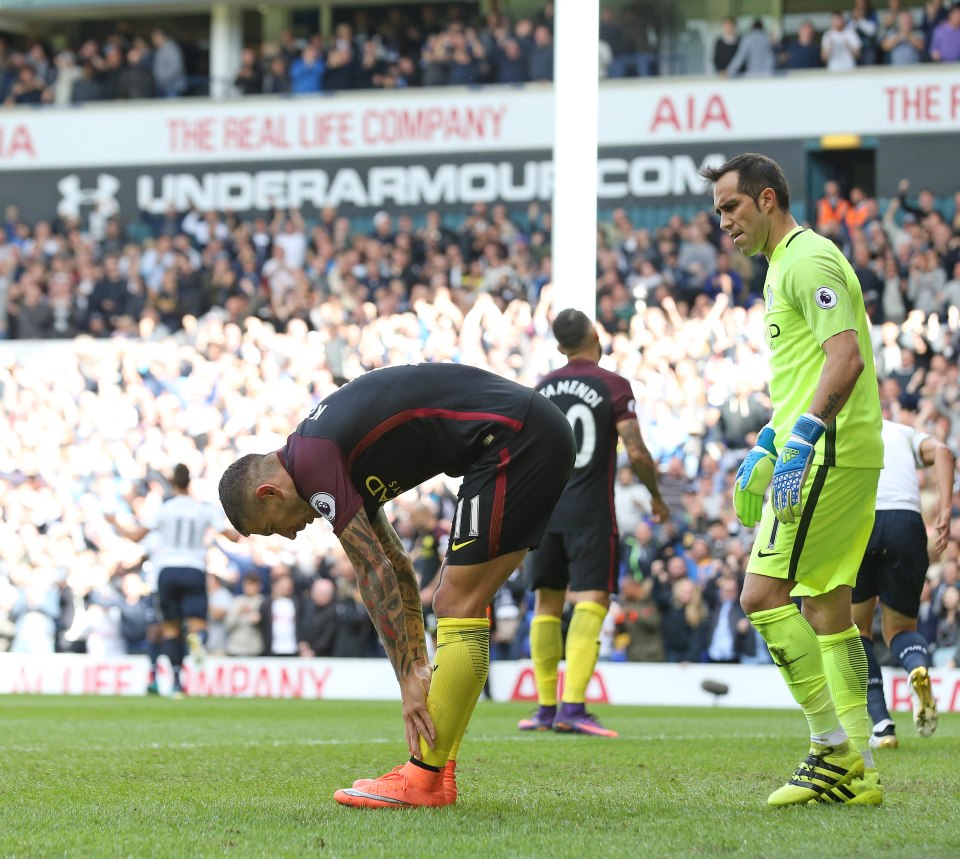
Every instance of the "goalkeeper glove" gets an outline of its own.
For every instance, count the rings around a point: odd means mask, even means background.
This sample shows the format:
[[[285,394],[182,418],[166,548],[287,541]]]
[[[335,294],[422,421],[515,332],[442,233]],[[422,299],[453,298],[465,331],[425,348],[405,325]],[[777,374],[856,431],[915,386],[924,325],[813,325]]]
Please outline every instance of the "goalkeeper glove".
[[[792,523],[802,515],[804,501],[802,490],[813,462],[815,445],[827,428],[822,421],[811,413],[807,413],[798,418],[785,445],[781,449],[773,471],[772,486],[772,495],[775,514],[781,523]]]
[[[771,480],[777,455],[777,451],[774,445],[775,433],[770,425],[766,425],[760,432],[756,443],[741,464],[736,474],[733,497],[734,505],[739,520],[746,527],[752,527],[760,520],[764,493]]]

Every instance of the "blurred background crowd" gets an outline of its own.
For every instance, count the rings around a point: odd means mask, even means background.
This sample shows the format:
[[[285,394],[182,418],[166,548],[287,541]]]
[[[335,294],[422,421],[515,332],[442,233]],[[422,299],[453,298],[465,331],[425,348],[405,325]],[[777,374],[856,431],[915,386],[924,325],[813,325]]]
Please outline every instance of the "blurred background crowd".
[[[315,403],[339,384],[375,367],[413,361],[456,361],[486,368],[529,385],[562,361],[552,337],[551,226],[548,212],[477,204],[457,223],[434,212],[415,217],[378,213],[368,230],[328,209],[309,222],[295,209],[242,217],[197,211],[151,218],[87,215],[82,219],[27,223],[8,205],[0,230],[0,358],[0,650],[116,653],[146,651],[153,580],[149,545],[126,542],[103,517],[142,521],[167,496],[174,463],[190,467],[193,494],[216,503],[216,480],[238,453],[275,450]],[[734,471],[769,414],[761,293],[765,260],[737,254],[706,209],[688,221],[676,215],[656,229],[635,228],[628,210],[614,210],[598,224],[597,311],[607,366],[631,380],[646,441],[659,465],[661,490],[673,513],[670,522],[652,522],[648,497],[628,468],[619,471],[615,496],[622,541],[621,589],[604,629],[603,658],[620,660],[750,662],[766,657],[736,601],[753,533],[739,526],[730,501]],[[882,203],[828,182],[811,224],[842,246],[859,274],[871,318],[881,397],[886,413],[960,449],[960,196],[950,188],[922,189],[915,196],[904,180],[901,197]],[[237,654],[381,656],[348,562],[328,527],[317,525],[290,542],[276,537],[212,544],[209,551],[211,652]],[[447,537],[458,481],[440,478],[387,504],[387,512],[415,559],[427,611]],[[957,663],[960,542],[960,494],[955,494],[952,537],[946,553],[930,565],[920,624],[942,665]],[[494,658],[525,657],[530,600],[518,571],[493,604]],[[937,495],[931,479],[923,475],[926,521],[932,521]],[[720,622],[734,634],[716,634]]]
[[[61,34],[42,40],[0,35],[0,103],[65,105],[117,99],[165,98],[226,92],[238,95],[327,93],[361,89],[553,81],[554,3],[546,2],[534,16],[512,17],[494,6],[485,15],[461,3],[355,9],[326,34],[285,28],[277,40],[245,46],[233,78],[212,88],[203,40],[159,27],[141,29],[121,21],[114,30],[77,42]],[[764,75],[813,67],[845,72],[863,66],[960,61],[960,3],[930,0],[918,9],[893,0],[880,9],[867,0],[856,0],[848,7],[818,18],[801,20],[783,33],[774,32],[760,17],[750,23],[728,18],[711,44],[701,28],[686,27],[669,4],[636,0],[617,7],[603,7],[600,25],[600,76],[606,78],[713,72],[723,75]]]

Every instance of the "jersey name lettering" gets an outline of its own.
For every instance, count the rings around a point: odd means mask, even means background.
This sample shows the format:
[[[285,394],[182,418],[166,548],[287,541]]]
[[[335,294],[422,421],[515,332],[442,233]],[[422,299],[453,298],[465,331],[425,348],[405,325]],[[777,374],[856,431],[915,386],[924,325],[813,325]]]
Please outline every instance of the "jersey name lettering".
[[[582,381],[574,380],[560,380],[554,383],[550,383],[540,390],[541,394],[548,398],[564,395],[575,396],[587,403],[591,408],[595,408],[603,402],[604,398],[598,392]]]

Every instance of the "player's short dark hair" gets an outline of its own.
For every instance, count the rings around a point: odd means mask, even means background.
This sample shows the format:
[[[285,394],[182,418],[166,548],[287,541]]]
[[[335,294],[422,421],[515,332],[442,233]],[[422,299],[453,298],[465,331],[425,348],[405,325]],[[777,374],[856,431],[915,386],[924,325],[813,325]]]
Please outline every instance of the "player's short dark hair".
[[[260,479],[262,456],[258,454],[248,454],[243,456],[228,467],[221,478],[218,488],[221,505],[232,526],[242,535],[249,536],[249,523],[254,515],[254,510],[257,500],[255,491]]]
[[[174,468],[172,480],[172,484],[179,490],[184,491],[189,487],[190,479],[190,473],[188,468],[184,463],[179,463]]]
[[[581,311],[573,308],[568,308],[563,310],[558,314],[553,323],[553,332],[560,347],[566,350],[574,350],[581,346],[593,330],[593,323],[587,315]]]
[[[770,188],[774,191],[779,209],[789,212],[790,198],[789,185],[779,164],[769,157],[756,153],[743,153],[732,158],[718,167],[705,166],[700,171],[700,175],[709,182],[716,183],[722,176],[735,171],[738,175],[737,191],[757,201],[764,189]]]

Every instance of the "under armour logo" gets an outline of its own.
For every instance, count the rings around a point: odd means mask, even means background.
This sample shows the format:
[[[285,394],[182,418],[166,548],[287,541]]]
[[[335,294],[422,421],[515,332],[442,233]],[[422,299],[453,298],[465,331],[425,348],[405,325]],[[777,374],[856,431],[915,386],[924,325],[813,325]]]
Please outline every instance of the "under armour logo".
[[[119,213],[119,206],[115,198],[121,186],[120,180],[112,174],[97,174],[97,188],[82,188],[80,177],[74,173],[58,180],[57,187],[62,197],[57,207],[58,216],[70,218],[79,217],[82,206],[96,206],[102,215],[109,217]]]

